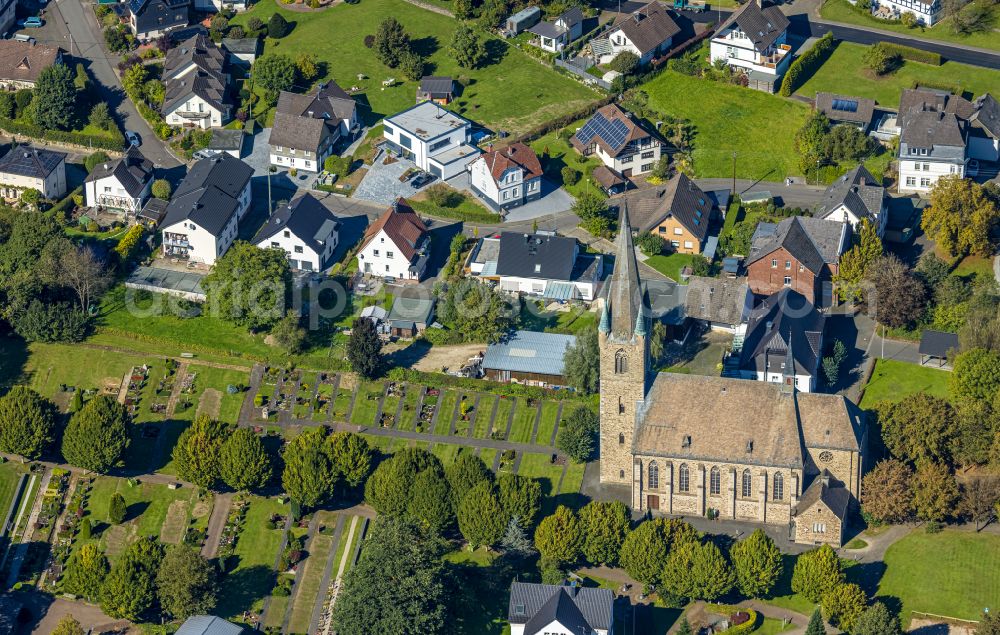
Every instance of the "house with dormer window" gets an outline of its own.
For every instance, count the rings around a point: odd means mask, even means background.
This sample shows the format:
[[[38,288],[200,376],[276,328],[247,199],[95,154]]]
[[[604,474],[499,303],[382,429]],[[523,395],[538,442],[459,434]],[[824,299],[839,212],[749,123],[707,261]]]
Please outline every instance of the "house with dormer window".
[[[161,111],[167,123],[171,125],[205,129],[223,126],[230,120],[233,106],[232,101],[228,95],[229,75],[226,69],[226,55],[213,41],[203,34],[198,34],[178,44],[167,53],[164,62],[163,79],[165,87],[165,97]]]
[[[823,348],[823,335],[826,318],[804,296],[787,287],[768,297],[758,306],[751,311],[740,355],[740,373],[742,378],[773,383],[782,383],[788,380],[794,381],[796,390],[803,392],[815,392]]]
[[[318,86],[314,92],[305,95],[282,91],[279,96],[272,129],[269,140],[271,164],[278,167],[300,169],[315,172],[322,170],[324,162],[332,153],[339,142],[351,138],[360,128],[356,102],[332,80]]]
[[[575,584],[555,585],[515,582],[511,586],[508,611],[508,619],[511,635],[611,635],[614,622],[614,594],[608,589],[588,588],[580,587]]]
[[[542,21],[526,30],[537,37],[529,42],[546,51],[556,53],[560,52],[569,44],[581,36],[582,32],[584,17],[582,10],[578,7],[572,7],[559,16],[553,21]]]
[[[359,269],[367,275],[394,279],[400,281],[418,281],[425,275],[430,253],[430,235],[426,226],[409,204],[403,199],[399,197],[379,219],[367,228],[358,251]]]
[[[670,15],[665,4],[655,0],[637,10],[620,18],[611,28],[606,39],[602,38],[592,41],[593,49],[601,52],[600,63],[607,63],[620,53],[627,51],[636,55],[639,59],[640,64],[648,64],[656,57],[669,51],[673,43],[673,37],[680,33],[680,28]]]
[[[609,168],[626,178],[650,172],[661,156],[661,143],[659,139],[639,125],[630,114],[615,104],[610,104],[597,110],[585,124],[575,133],[570,142],[576,150],[585,156],[595,155]]]
[[[713,200],[688,177],[681,173],[664,185],[639,191],[620,197],[613,198],[610,203],[612,207],[627,201],[633,231],[640,233],[648,231],[668,242],[674,251],[679,253],[698,254],[703,251],[715,209]]]
[[[15,40],[0,39],[0,88],[7,90],[30,89],[34,88],[39,75],[43,69],[54,64],[61,64],[63,60],[63,51],[58,47],[46,46],[31,42],[23,42]]]
[[[261,249],[274,248],[283,250],[287,255],[291,269],[303,271],[321,271],[326,268],[338,244],[340,224],[334,215],[318,200],[309,193],[281,206],[259,230],[253,241]]]
[[[710,43],[710,61],[723,60],[730,66],[747,74],[749,87],[773,93],[778,89],[781,78],[787,69],[791,60],[791,48],[787,41],[787,32],[790,22],[777,6],[764,7],[761,0],[750,0],[731,14],[717,30]]]
[[[507,147],[495,150],[491,148],[470,164],[470,184],[474,192],[494,210],[509,209],[540,198],[542,170],[537,154],[529,147],[522,143],[514,143]]]

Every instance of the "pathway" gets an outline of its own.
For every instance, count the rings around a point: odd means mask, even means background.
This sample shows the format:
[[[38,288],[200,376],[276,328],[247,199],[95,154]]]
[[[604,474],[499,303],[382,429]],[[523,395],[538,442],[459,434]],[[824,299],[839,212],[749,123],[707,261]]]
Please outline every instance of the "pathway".
[[[211,514],[206,532],[206,540],[201,552],[204,557],[209,559],[214,558],[217,554],[223,531],[224,530],[233,499],[233,493],[224,493],[215,495],[214,507]]]
[[[452,18],[455,17],[454,13],[442,7],[437,6],[417,0],[404,0],[408,3],[423,9],[429,11]]]
[[[52,476],[52,468],[46,468],[42,477],[39,488],[35,492],[34,501],[15,553],[10,565],[9,573],[6,584],[6,588],[12,588],[17,581],[23,561],[28,551],[36,522],[41,511],[44,498],[43,494],[48,487]],[[30,484],[26,493],[30,493]]]
[[[13,540],[16,529],[20,523],[27,509],[28,501],[28,496],[34,483],[37,479],[36,474],[31,474],[26,485],[24,486],[23,497],[20,502],[18,514],[14,522],[9,528],[9,541]],[[8,548],[5,550],[3,558],[0,562],[0,571],[2,571],[11,552],[12,545],[8,542]]]
[[[292,587],[280,628],[282,633],[287,634],[296,598],[304,576],[307,564],[307,561],[304,560],[297,563]],[[313,513],[313,517],[309,523],[305,541],[303,543],[305,553],[308,554],[314,538],[317,534],[319,515]]]
[[[342,584],[342,580],[348,561],[350,554],[350,550],[345,547],[343,555],[339,564],[336,577],[333,584],[333,588],[328,607],[325,609],[329,612],[332,611],[339,593]],[[352,516],[351,523],[347,539],[345,544],[349,547],[352,543],[353,539],[359,520],[359,516]],[[328,616],[323,633],[327,635],[332,632],[332,622]]]
[[[330,591],[330,581],[333,574],[333,566],[346,518],[345,514],[337,514],[337,524],[332,539],[332,548],[329,554],[322,579],[320,584],[321,596],[317,598],[313,610],[310,622],[309,633],[317,633],[319,630],[319,624],[323,614]]]
[[[908,524],[900,525],[890,525],[878,533],[873,535],[863,532],[855,537],[868,543],[865,548],[853,550],[839,549],[841,557],[854,559],[862,563],[881,562],[886,552],[890,546],[910,533],[916,525]]]
[[[277,572],[278,568],[288,540],[288,536],[293,522],[291,514],[288,514],[277,553],[271,570]],[[264,600],[258,620],[258,624],[265,624],[268,610],[270,606],[271,597],[270,593]]]
[[[165,418],[169,418],[173,417],[176,407],[187,373],[188,363],[182,360],[176,370],[175,378],[165,412]]]
[[[173,359],[179,363],[188,363],[222,369],[233,370],[244,372],[248,371],[252,365],[247,365],[229,364],[173,355],[156,354],[122,347],[87,343],[76,343],[73,347],[105,351],[133,356],[146,357],[154,356],[158,358],[166,358]]]

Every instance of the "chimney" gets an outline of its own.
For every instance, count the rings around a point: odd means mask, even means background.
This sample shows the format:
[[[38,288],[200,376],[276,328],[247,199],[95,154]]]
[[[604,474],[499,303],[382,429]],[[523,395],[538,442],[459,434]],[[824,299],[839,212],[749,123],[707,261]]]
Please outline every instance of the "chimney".
[[[109,170],[109,164],[107,163],[104,164],[104,169],[107,170]]]
[[[773,322],[769,320],[766,323],[766,330],[769,331],[771,330],[773,326]]]

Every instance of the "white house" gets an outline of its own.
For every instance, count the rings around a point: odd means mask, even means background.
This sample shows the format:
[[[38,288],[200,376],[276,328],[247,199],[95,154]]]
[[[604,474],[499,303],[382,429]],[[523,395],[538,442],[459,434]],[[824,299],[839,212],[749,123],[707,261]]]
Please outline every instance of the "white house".
[[[509,209],[540,198],[542,170],[540,162],[535,152],[524,143],[515,143],[504,148],[485,152],[470,164],[470,184],[475,193],[494,210]]]
[[[989,92],[977,97],[973,104],[974,110],[969,119],[968,152],[969,158],[994,162],[1000,160],[1000,103]]]
[[[121,159],[98,164],[86,178],[84,184],[85,204],[89,207],[101,207],[121,210],[133,216],[139,212],[150,195],[153,178],[153,163],[143,156],[137,147],[132,146]]]
[[[717,30],[710,43],[710,60],[725,60],[729,66],[744,71],[748,77],[750,87],[771,92],[776,92],[781,77],[786,71],[791,60],[790,47],[786,42],[789,21],[777,6],[762,7],[762,0],[750,0],[730,15]]]
[[[619,19],[610,31],[608,37],[596,40],[595,52],[600,51],[600,63],[607,63],[620,53],[626,51],[633,53],[638,57],[641,64],[647,64],[655,57],[668,51],[672,44],[672,38],[680,32],[680,28],[670,16],[666,6],[660,2],[656,0]]]
[[[933,26],[941,18],[942,4],[939,0],[931,0],[927,2],[920,0],[873,0],[871,9],[874,15],[889,19],[899,19],[902,14],[911,12],[916,18],[918,24],[925,26]]]
[[[304,95],[284,91],[280,93],[269,140],[271,164],[279,167],[301,169],[316,173],[322,170],[325,159],[332,154],[337,143],[343,139],[350,139],[360,126],[355,101],[332,80],[318,86],[314,93]]]
[[[205,34],[196,34],[168,51],[164,62],[163,79],[165,86],[165,96],[161,111],[167,123],[171,125],[194,127],[205,129],[222,126],[231,119],[232,104],[228,94],[229,75],[226,71],[226,55]]]
[[[154,39],[173,30],[186,27],[189,22],[191,0],[128,0],[128,13],[129,25],[136,37],[143,41]]]
[[[0,194],[7,199],[17,199],[25,189],[37,189],[45,199],[54,200],[62,197],[67,192],[65,153],[36,148],[28,145],[16,145],[0,159]]]
[[[430,101],[425,101],[383,120],[384,136],[391,151],[415,163],[417,167],[441,179],[449,179],[465,171],[470,163],[482,152],[470,143],[472,122]]]
[[[627,178],[651,171],[661,156],[661,142],[655,137],[644,129],[625,111],[615,104],[609,104],[596,111],[591,117],[574,135],[570,141],[574,148],[586,156],[596,154],[607,167]]]
[[[582,253],[576,239],[545,232],[526,234],[515,232],[504,232],[500,234],[495,265],[488,266],[487,275],[480,269],[480,276],[486,279],[497,279],[502,291],[538,296],[553,300],[577,300],[590,301],[594,299],[603,268],[603,256]]]
[[[511,635],[610,635],[614,622],[614,595],[610,589],[588,588],[580,587],[574,584],[552,585],[519,582],[514,581],[511,587],[508,611],[508,619]]]
[[[402,281],[419,281],[424,275],[430,255],[430,236],[425,225],[404,199],[400,198],[374,223],[367,228],[358,251],[359,269],[368,275],[390,278]]]
[[[815,392],[823,348],[823,334],[826,318],[803,296],[790,288],[784,288],[779,292],[766,298],[759,306],[752,310],[747,324],[740,357],[740,374],[742,378],[773,383],[791,383],[793,376],[796,389],[801,392]]]
[[[308,193],[280,207],[259,230],[253,241],[260,249],[274,248],[283,250],[287,255],[292,269],[307,271],[322,271],[333,255],[338,243],[338,236],[339,223],[332,213],[312,195]]]
[[[879,236],[883,235],[888,219],[888,199],[885,189],[863,165],[859,165],[834,181],[827,189],[816,211],[815,218],[848,223],[855,231],[862,219],[866,219],[874,225]]]
[[[544,50],[555,53],[562,51],[566,46],[581,36],[582,32],[584,17],[582,10],[575,6],[569,9],[552,21],[542,21],[527,29],[531,33],[537,36],[537,40],[532,40],[530,43]]]
[[[902,92],[897,122],[900,128],[899,158],[899,193],[928,194],[941,176],[950,175],[965,177],[968,158],[967,136],[969,127],[966,120],[975,112],[973,104],[962,98],[945,93],[919,89],[907,89]]]
[[[252,168],[240,160],[223,153],[199,161],[192,167],[172,198],[161,226],[163,250],[165,256],[211,265],[226,252],[237,237],[239,220],[245,215],[250,206]]]

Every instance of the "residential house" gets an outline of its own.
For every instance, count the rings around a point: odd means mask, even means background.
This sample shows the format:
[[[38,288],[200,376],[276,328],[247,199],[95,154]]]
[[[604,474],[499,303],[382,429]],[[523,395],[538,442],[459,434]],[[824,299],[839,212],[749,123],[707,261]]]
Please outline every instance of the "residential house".
[[[446,105],[454,99],[455,95],[455,82],[451,77],[445,76],[426,76],[421,79],[416,92],[416,103],[420,103],[424,101],[431,101],[441,105]]]
[[[383,136],[392,152],[414,163],[419,168],[441,179],[449,179],[467,170],[468,165],[478,157],[481,151],[470,143],[472,125],[469,120],[430,101],[425,101],[383,120]]]
[[[101,207],[121,210],[130,215],[136,215],[143,207],[150,195],[154,174],[152,162],[145,158],[137,147],[131,146],[121,159],[107,161],[94,167],[93,171],[86,177],[84,184],[84,200],[87,207]]]
[[[577,336],[552,333],[518,330],[497,342],[488,345],[482,362],[483,376],[492,381],[523,384],[529,386],[552,387],[568,386],[564,373],[564,359],[567,347],[575,346]]]
[[[234,624],[216,616],[204,615],[196,615],[188,618],[180,627],[174,635],[242,635],[245,631],[241,625]]]
[[[14,145],[0,160],[0,196],[8,200],[18,199],[23,191],[29,189],[38,190],[45,199],[55,200],[64,196],[67,190],[66,169],[65,161],[67,154],[39,148],[28,145]]]
[[[967,134],[967,124],[953,112],[940,111],[922,106],[903,111],[902,102],[899,118],[901,132],[899,146],[899,192],[904,193],[915,193],[928,194],[941,176],[952,175],[964,177],[968,159],[966,138]]]
[[[516,232],[502,232],[499,237],[495,266],[491,267],[501,290],[513,293],[522,293],[554,300],[575,300],[592,301],[596,296],[597,287],[603,268],[603,256],[582,252],[576,239],[548,233],[525,234]],[[481,277],[488,278],[489,270],[479,272]]]
[[[661,156],[661,142],[636,122],[631,115],[615,104],[609,104],[597,110],[590,118],[574,135],[570,141],[574,148],[586,156],[596,154],[604,165],[627,178],[650,172]]]
[[[701,321],[708,325],[711,330],[729,333],[741,333],[749,318],[753,303],[753,295],[745,278],[716,278],[691,275],[688,279],[684,301],[684,313],[688,318]]]
[[[847,96],[824,92],[816,92],[815,107],[816,111],[821,112],[835,125],[849,125],[857,127],[863,132],[867,132],[872,123],[876,104],[874,99]]]
[[[166,122],[171,125],[205,129],[224,126],[232,116],[232,103],[228,94],[229,76],[226,70],[226,54],[215,45],[206,35],[199,33],[179,43],[167,52],[164,62],[163,79],[165,86],[165,96],[161,111]]]
[[[128,7],[129,24],[136,37],[143,41],[148,41],[156,38],[173,30],[185,27],[189,24],[189,14],[191,7],[191,0],[129,0]]]
[[[358,251],[359,267],[364,274],[389,278],[402,281],[418,281],[425,275],[430,252],[430,237],[426,226],[403,198],[396,200],[378,220],[367,228]]]
[[[538,157],[532,149],[523,143],[518,142],[504,148],[496,149],[491,148],[473,161],[470,165],[470,184],[473,190],[491,208],[498,211],[513,208],[540,198],[541,194],[542,168]]]
[[[496,233],[479,239],[470,252],[464,266],[464,272],[469,275],[481,277],[481,279],[499,282],[496,272],[500,248],[500,234]]]
[[[522,9],[508,18],[505,23],[505,30],[508,36],[512,37],[518,34],[537,23],[541,18],[541,10],[536,5]]]
[[[194,10],[207,13],[219,13],[225,10],[231,10],[237,12],[246,10],[252,0],[194,0]]]
[[[611,27],[607,39],[597,40],[601,63],[607,63],[620,53],[627,51],[636,55],[639,59],[640,64],[648,64],[656,57],[670,50],[673,42],[673,37],[680,33],[680,28],[669,14],[666,5],[658,1],[654,0],[630,14],[623,16]]]
[[[611,635],[614,623],[614,594],[608,589],[579,587],[575,584],[563,585],[552,585],[520,582],[514,581],[511,586],[508,610],[508,619],[511,635],[541,635],[545,634],[568,635]]]
[[[403,289],[394,299],[392,306],[386,318],[390,335],[394,337],[412,338],[422,333],[434,322],[435,300],[427,288],[416,285]]]
[[[775,93],[791,60],[791,49],[787,42],[787,32],[790,22],[777,6],[762,6],[762,0],[750,0],[734,11],[720,26],[710,42],[710,61],[725,60],[729,66],[747,74],[749,87]]]
[[[787,287],[768,297],[751,312],[744,337],[740,359],[740,373],[743,378],[774,383],[794,383],[796,390],[803,392],[815,392],[823,348],[823,333],[826,319],[805,296]]]
[[[228,53],[230,64],[249,68],[261,54],[261,42],[259,38],[255,37],[246,37],[244,38],[223,38],[221,43],[224,50]]]
[[[875,227],[880,238],[884,233],[888,217],[888,199],[885,189],[863,165],[859,165],[837,179],[827,188],[815,214],[815,218],[837,221],[850,224],[853,230],[857,230],[862,219],[866,219]]]
[[[969,133],[967,138],[968,148],[968,155],[970,159],[983,160],[993,162],[1000,160],[1000,103],[988,92],[975,99],[973,103],[974,110],[969,119]]]
[[[260,249],[274,248],[283,250],[287,255],[291,268],[295,270],[308,271],[323,271],[333,255],[338,243],[340,223],[332,213],[310,193],[306,194],[279,207],[259,230],[253,241]]]
[[[270,161],[272,165],[315,172],[321,171],[326,158],[332,154],[337,143],[343,139],[348,139],[360,128],[356,102],[332,80],[318,86],[313,93],[303,95],[284,91],[280,92],[270,139]]]
[[[161,227],[163,250],[165,256],[211,265],[226,252],[237,237],[239,221],[243,218],[251,204],[251,178],[254,170],[245,163],[227,154],[219,154],[195,163],[177,189],[168,206]]]
[[[541,21],[526,30],[536,36],[530,43],[546,51],[554,53],[561,52],[568,44],[581,37],[584,19],[583,11],[577,6],[573,6],[552,21]]]
[[[33,89],[40,73],[45,68],[54,64],[63,64],[63,51],[58,47],[45,46],[32,42],[26,42],[10,39],[2,39],[0,43],[0,89],[6,90]]]
[[[898,20],[902,14],[909,13],[915,16],[917,24],[924,26],[933,26],[941,19],[942,4],[941,0],[876,0],[871,3],[873,13],[878,17],[885,19],[893,19]]]
[[[705,245],[713,215],[714,201],[686,175],[680,173],[664,185],[637,191],[612,200],[611,205],[627,204],[633,229],[639,233],[648,231],[662,238],[678,253],[701,254]]]
[[[0,33],[7,33],[15,26],[17,1],[15,0],[0,0]]]
[[[813,305],[827,306],[832,300],[832,278],[838,270],[840,255],[850,247],[850,227],[848,223],[798,216],[794,216],[777,223],[760,223],[754,233],[749,254],[745,262],[749,285],[754,294],[770,296],[788,287],[804,296]]]

